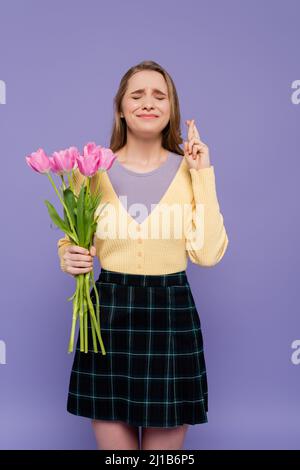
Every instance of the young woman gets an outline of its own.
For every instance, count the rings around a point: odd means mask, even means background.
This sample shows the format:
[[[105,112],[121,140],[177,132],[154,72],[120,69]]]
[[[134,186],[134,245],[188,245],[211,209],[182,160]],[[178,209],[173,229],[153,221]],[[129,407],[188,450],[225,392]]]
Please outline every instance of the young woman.
[[[99,220],[93,246],[88,254],[83,248],[72,245],[66,236],[57,242],[62,271],[75,276],[93,269],[93,258],[97,255],[102,268],[96,285],[99,291],[101,331],[107,355],[80,352],[78,339],[70,380],[67,409],[72,414],[90,417],[99,449],[139,449],[139,428],[141,428],[141,449],[181,449],[188,426],[207,422],[208,392],[201,323],[186,274],[187,259],[200,266],[213,266],[221,260],[227,248],[228,240],[217,198],[214,169],[210,162],[209,149],[200,139],[194,120],[187,120],[188,138],[181,150],[180,114],[177,93],[170,75],[156,62],[145,61],[128,70],[122,79],[115,100],[115,114],[110,147],[117,157],[109,171],[96,174],[94,188],[99,181],[102,194],[101,204],[109,203],[112,210],[106,213],[107,218]],[[74,171],[74,186],[80,188],[82,177],[79,172]],[[125,198],[132,204],[126,208]],[[182,207],[188,208],[188,217]]]

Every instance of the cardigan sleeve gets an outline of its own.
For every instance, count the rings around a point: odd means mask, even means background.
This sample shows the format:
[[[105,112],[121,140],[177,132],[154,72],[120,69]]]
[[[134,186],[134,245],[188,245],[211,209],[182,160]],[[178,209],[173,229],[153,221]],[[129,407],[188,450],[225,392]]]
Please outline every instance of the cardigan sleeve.
[[[209,167],[197,170],[193,168],[189,169],[192,184],[193,196],[191,215],[189,219],[186,235],[186,249],[189,257],[192,262],[202,266],[210,267],[215,265],[221,260],[225,253],[229,242],[224,224],[223,215],[221,214],[217,196],[215,178],[214,165]],[[199,237],[193,238],[194,233],[200,233],[201,243],[199,243]]]
[[[74,191],[76,195],[79,195],[80,190],[83,182],[85,178],[85,176],[81,174],[78,167],[73,170],[73,171],[71,175],[71,180],[73,185]],[[57,243],[58,255],[60,260],[60,264],[62,267],[62,258],[64,254],[67,247],[73,244],[67,234],[65,237],[59,239]]]

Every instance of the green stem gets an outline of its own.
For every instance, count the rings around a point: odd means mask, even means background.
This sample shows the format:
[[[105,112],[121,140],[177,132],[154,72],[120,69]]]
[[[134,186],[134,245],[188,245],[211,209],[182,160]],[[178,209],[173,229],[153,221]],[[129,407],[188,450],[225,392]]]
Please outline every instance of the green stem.
[[[84,352],[87,353],[88,353],[88,321],[87,323],[88,317],[88,309],[87,302],[83,293],[84,314]]]
[[[62,204],[65,209],[67,216],[69,220],[70,226],[73,234],[73,238],[77,245],[79,244],[78,238],[76,232],[70,215],[67,207],[63,199],[56,186],[50,173],[49,171],[47,174],[47,175],[52,185],[60,200]]]
[[[76,289],[73,302],[73,311],[72,322],[70,338],[69,342],[68,353],[69,353],[73,352],[74,344],[74,340],[76,324],[78,313],[78,298],[79,290],[78,277],[76,277]]]
[[[80,302],[80,309],[79,313],[80,319],[80,351],[83,352],[84,350],[84,332],[83,313],[83,301],[82,303],[83,297],[83,291],[82,286],[83,288],[82,279],[83,274],[79,274],[79,288],[80,296],[79,294]]]
[[[96,285],[95,282],[94,274],[94,270],[93,269],[91,273],[92,275],[92,282],[95,294],[96,300],[96,308],[97,322],[99,326],[99,331],[100,329],[100,317],[99,312],[100,308],[99,299],[98,290]]]
[[[97,341],[95,329],[94,325],[92,321],[90,321],[92,334],[93,346],[94,352],[96,353],[98,352]]]
[[[87,205],[87,201],[89,196],[90,190],[90,179],[89,175],[86,179],[86,186],[85,201],[85,205]]]
[[[66,186],[63,174],[61,174],[60,177],[62,181],[62,189],[65,190]]]
[[[92,331],[93,346],[94,352],[96,353],[98,352],[97,341],[94,324],[90,317],[91,333]],[[89,284],[90,273],[87,273],[86,276],[87,280],[84,281]],[[90,292],[90,285],[88,288]]]
[[[73,173],[71,172],[67,172],[67,176],[69,184],[70,187],[72,192],[74,193],[73,183],[72,181],[72,177],[70,175]]]
[[[93,304],[91,301],[89,289],[89,285],[87,281],[86,284],[86,292],[87,300],[89,307],[90,311],[91,319],[94,323],[96,332],[101,346],[102,354],[105,355],[106,353],[102,339],[99,324],[98,326],[94,311]],[[86,278],[87,280],[88,281],[88,278]]]

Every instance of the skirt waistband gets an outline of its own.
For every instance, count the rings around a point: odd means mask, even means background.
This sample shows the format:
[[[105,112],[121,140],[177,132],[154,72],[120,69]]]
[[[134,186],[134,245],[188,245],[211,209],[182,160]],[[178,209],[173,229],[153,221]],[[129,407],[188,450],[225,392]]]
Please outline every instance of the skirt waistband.
[[[188,285],[188,280],[187,275],[185,270],[174,273],[165,274],[159,275],[154,275],[134,274],[112,271],[105,269],[101,268],[101,270],[97,282],[108,282],[127,285],[146,286],[152,286],[157,287],[161,286],[184,285]]]

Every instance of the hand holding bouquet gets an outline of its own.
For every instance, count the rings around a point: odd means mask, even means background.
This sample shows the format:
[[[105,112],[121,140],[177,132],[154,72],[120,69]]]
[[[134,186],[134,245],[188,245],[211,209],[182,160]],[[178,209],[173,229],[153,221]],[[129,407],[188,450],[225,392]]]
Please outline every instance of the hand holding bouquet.
[[[55,152],[49,158],[41,147],[26,158],[27,164],[36,172],[47,175],[63,207],[63,219],[49,201],[44,200],[50,216],[55,225],[65,233],[73,244],[89,251],[93,243],[94,236],[101,211],[96,212],[101,200],[101,192],[98,184],[95,190],[92,194],[90,180],[97,172],[109,170],[116,157],[110,149],[98,146],[93,142],[89,142],[84,147],[82,156],[76,147],[71,147],[67,149]],[[102,354],[106,354],[101,335],[100,320],[99,295],[95,284],[94,273],[91,271],[84,274],[76,274],[76,289],[73,296],[67,299],[73,301],[73,311],[71,331],[68,350],[69,353],[73,351],[76,323],[79,318],[80,338],[80,351],[88,353],[88,320],[90,321],[94,352],[98,352],[97,339],[100,344]],[[75,192],[72,181],[75,170],[80,172],[84,177],[79,193]],[[61,178],[61,185],[58,189],[50,173],[52,172]],[[90,295],[91,284],[93,285],[96,301],[96,313]],[[67,185],[64,177],[67,177]]]

